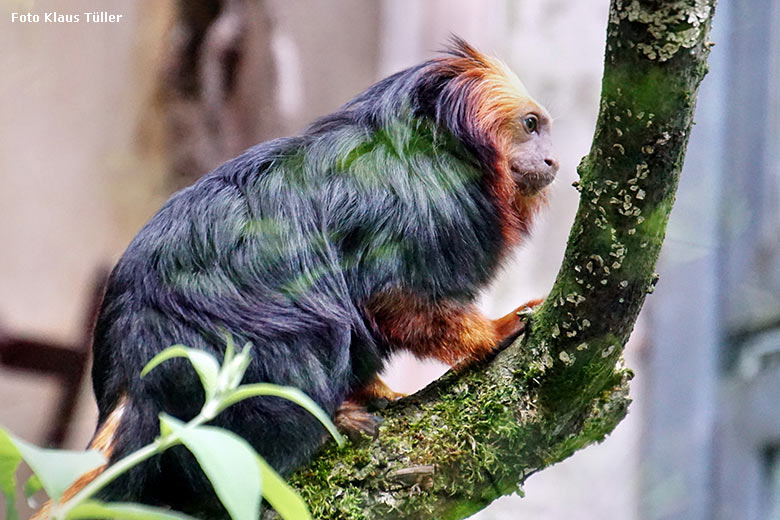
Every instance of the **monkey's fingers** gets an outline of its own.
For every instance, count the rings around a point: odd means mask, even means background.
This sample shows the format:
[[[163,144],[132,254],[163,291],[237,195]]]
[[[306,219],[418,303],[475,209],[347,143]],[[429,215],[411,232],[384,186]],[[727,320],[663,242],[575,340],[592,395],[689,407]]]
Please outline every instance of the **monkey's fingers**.
[[[519,315],[527,314],[533,310],[544,302],[546,298],[538,298],[529,301],[517,308],[515,312]]]

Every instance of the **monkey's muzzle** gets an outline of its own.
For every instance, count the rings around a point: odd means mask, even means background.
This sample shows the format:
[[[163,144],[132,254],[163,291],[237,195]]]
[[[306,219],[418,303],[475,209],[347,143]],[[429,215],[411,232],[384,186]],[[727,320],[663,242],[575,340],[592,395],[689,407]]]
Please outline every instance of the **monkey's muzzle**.
[[[558,170],[558,165],[557,161],[551,160],[545,160],[543,165],[530,169],[518,163],[513,163],[510,168],[512,177],[518,190],[525,195],[531,195],[537,193],[550,184],[554,180]]]

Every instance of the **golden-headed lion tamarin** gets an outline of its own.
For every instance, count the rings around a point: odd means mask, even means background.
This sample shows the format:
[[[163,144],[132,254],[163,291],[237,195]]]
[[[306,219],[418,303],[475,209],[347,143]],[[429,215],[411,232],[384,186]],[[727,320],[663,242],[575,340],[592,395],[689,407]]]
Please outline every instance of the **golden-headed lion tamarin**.
[[[113,461],[152,441],[159,431],[158,416],[162,411],[185,420],[196,415],[204,397],[196,373],[185,362],[164,364],[142,380],[139,371],[157,352],[177,342],[222,356],[225,332],[255,347],[245,380],[297,386],[313,399],[344,426],[366,426],[360,405],[371,398],[394,396],[376,376],[390,355],[399,348],[454,364],[483,357],[520,332],[523,324],[515,312],[493,321],[474,308],[475,296],[494,276],[507,253],[526,236],[558,168],[550,140],[551,118],[507,68],[457,38],[446,54],[383,79],[332,114],[319,119],[300,135],[258,144],[173,196],[136,236],[111,275],[95,331],[93,380],[100,413],[97,440]],[[323,428],[308,412],[285,400],[268,397],[244,401],[226,410],[214,422],[245,437],[280,473],[287,474],[309,460],[323,438]],[[186,449],[174,449],[134,470],[104,491],[104,498],[166,504],[187,511],[206,511],[209,485]]]

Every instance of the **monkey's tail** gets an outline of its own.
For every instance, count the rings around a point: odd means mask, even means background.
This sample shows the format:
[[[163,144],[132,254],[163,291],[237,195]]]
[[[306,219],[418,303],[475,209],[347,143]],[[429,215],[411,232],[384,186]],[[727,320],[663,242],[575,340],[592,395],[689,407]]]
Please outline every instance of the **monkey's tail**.
[[[95,434],[89,444],[87,449],[95,449],[105,456],[106,460],[111,459],[115,449],[119,426],[128,409],[128,400],[126,396],[122,396],[104,421],[98,427]],[[69,488],[65,490],[59,501],[61,504],[70,500],[87,485],[104,471],[107,465],[103,465],[86,473],[77,479]],[[52,500],[48,500],[29,520],[46,520],[50,518],[53,505]]]

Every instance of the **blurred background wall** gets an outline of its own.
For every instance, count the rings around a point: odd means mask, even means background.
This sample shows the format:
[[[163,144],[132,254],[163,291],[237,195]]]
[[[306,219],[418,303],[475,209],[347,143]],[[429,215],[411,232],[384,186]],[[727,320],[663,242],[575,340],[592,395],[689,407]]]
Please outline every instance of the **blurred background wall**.
[[[171,193],[255,142],[300,131],[313,118],[330,112],[381,77],[435,55],[452,33],[505,60],[553,115],[561,168],[551,202],[533,236],[481,300],[486,313],[497,316],[549,289],[557,270],[576,206],[575,165],[588,151],[597,112],[608,2],[604,0],[230,0],[192,1],[6,0],[0,3],[0,270],[0,342],[14,343],[21,357],[39,343],[81,353],[87,343],[83,328],[101,269],[112,266],[135,233]],[[613,518],[777,518],[780,513],[780,381],[773,355],[780,343],[778,216],[780,165],[780,52],[777,38],[780,0],[758,0],[747,5],[718,7],[710,76],[705,80],[686,169],[659,271],[662,276],[626,352],[636,373],[630,414],[608,439],[527,480],[525,498],[507,496],[474,518],[608,519]],[[20,369],[21,362],[0,355],[0,424],[32,442],[49,443],[64,397],[73,397],[74,413],[62,435],[64,446],[82,448],[91,436],[96,413],[87,376],[74,391],[72,377]],[[11,12],[80,13],[97,9],[124,15],[116,24],[11,24]],[[387,380],[397,391],[413,391],[441,373],[444,367],[400,357],[388,370]]]

